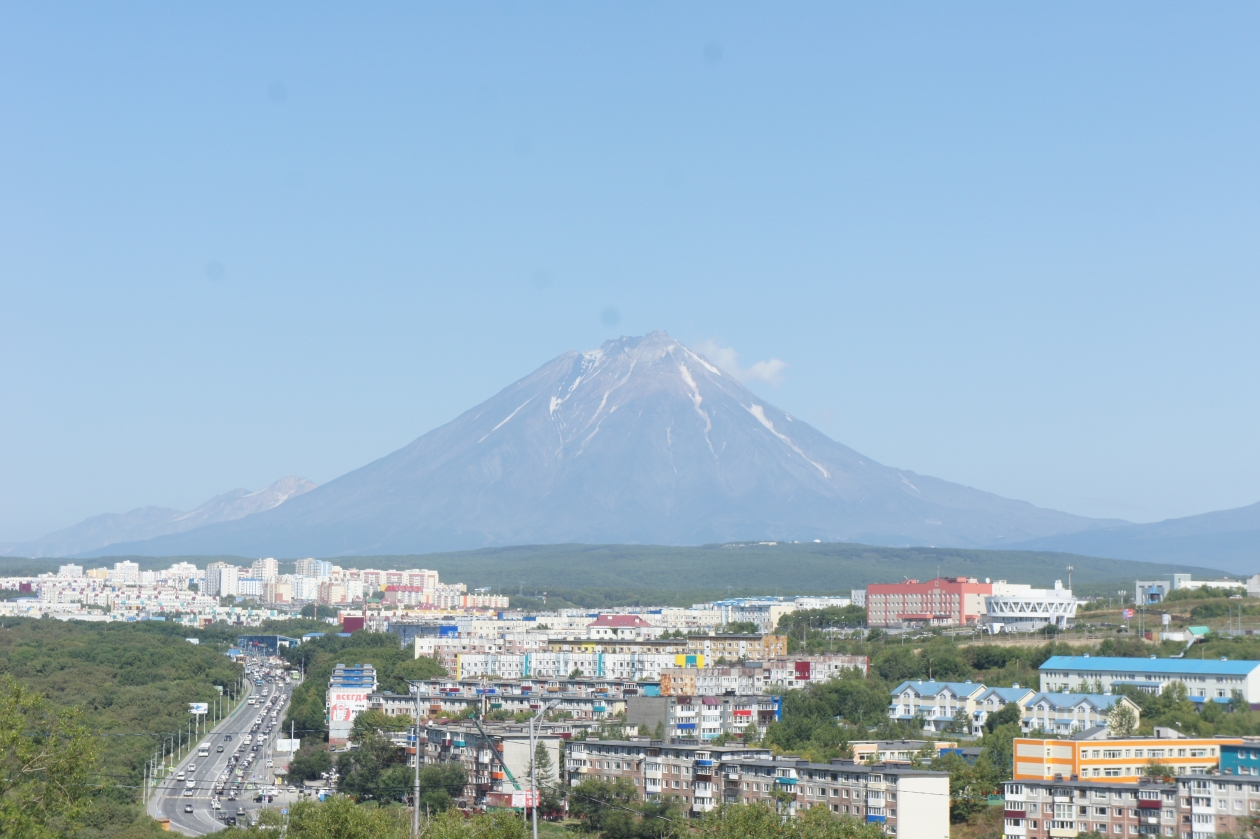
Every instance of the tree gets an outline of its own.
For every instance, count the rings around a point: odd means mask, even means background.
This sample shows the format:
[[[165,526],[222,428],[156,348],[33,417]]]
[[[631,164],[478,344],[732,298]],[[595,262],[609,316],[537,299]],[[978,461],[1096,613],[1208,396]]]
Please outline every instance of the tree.
[[[399,800],[410,791],[402,750],[373,728],[352,732],[352,737],[357,749],[341,754],[337,762],[341,790],[359,800]],[[400,767],[404,772],[391,772],[387,778],[386,774],[392,767]]]
[[[15,839],[50,839],[70,834],[80,822],[89,805],[88,779],[95,771],[98,754],[92,733],[79,721],[79,713],[71,709],[57,709],[42,696],[26,688],[7,674],[0,678],[0,826],[0,834]]]
[[[760,731],[756,723],[750,723],[743,729],[742,737],[744,745],[749,746],[754,746],[759,743],[761,736]]]
[[[302,617],[321,620],[331,618],[336,618],[338,613],[336,609],[327,605],[311,603],[307,603],[302,608],[300,613]]]
[[[568,680],[575,680],[583,678],[584,674],[580,667],[575,667],[568,675]]]
[[[748,804],[728,804],[707,813],[699,822],[694,832],[698,839],[887,839],[878,824],[863,822],[853,816],[834,814],[822,805],[799,811],[796,817],[786,819],[770,804],[760,802]]]
[[[997,712],[987,715],[984,727],[990,733],[1000,726],[1012,723],[1019,724],[1022,720],[1022,708],[1017,702],[1009,702]]]
[[[658,721],[653,731],[652,737],[657,740],[664,741],[666,734],[665,726],[663,721]]]
[[[546,745],[542,742],[538,742],[534,751],[533,759],[525,776],[529,779],[531,771],[539,793],[539,803],[538,808],[541,813],[552,814],[559,812],[563,805],[563,800],[557,786],[554,765]]]
[[[1127,702],[1121,697],[1116,702],[1107,716],[1107,727],[1111,736],[1115,738],[1126,738],[1131,736],[1136,732],[1138,725],[1137,716]]]
[[[960,706],[956,712],[950,724],[950,731],[957,734],[971,734],[972,719],[965,706]]]
[[[613,782],[605,782],[592,779],[587,779],[570,791],[570,814],[580,821],[579,830],[586,833],[601,833],[604,829],[606,820],[610,814],[629,807],[638,800],[638,789],[626,778],[619,778]]]
[[[303,744],[294,755],[290,763],[288,776],[289,780],[297,782],[316,779],[320,778],[321,774],[332,770],[332,758],[330,753],[320,745],[310,744]]]

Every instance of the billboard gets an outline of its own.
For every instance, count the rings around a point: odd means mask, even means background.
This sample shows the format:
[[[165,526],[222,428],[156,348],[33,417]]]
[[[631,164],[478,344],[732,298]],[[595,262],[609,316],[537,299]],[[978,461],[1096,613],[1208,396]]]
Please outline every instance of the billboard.
[[[300,746],[300,739],[290,739],[278,738],[276,741],[276,752],[296,752]],[[281,770],[275,770],[278,772]]]
[[[349,723],[360,713],[368,708],[368,692],[361,689],[332,689],[328,691],[329,722]]]
[[[189,703],[189,713],[200,715],[208,714],[208,703]]]

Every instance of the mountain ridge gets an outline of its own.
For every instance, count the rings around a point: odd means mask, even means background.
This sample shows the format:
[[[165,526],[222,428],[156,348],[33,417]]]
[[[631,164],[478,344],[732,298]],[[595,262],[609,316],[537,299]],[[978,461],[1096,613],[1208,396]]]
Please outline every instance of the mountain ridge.
[[[873,461],[767,402],[702,356],[661,332],[609,340],[596,350],[565,352],[473,408],[397,450],[278,507],[236,520],[110,548],[148,554],[342,555],[425,552],[532,543],[700,544],[755,539],[846,541],[884,545],[941,544],[982,547],[1119,524],[1053,511]]]
[[[188,512],[156,506],[141,507],[122,513],[107,513],[91,517],[71,526],[32,541],[0,544],[0,556],[47,557],[85,554],[94,550],[104,550],[115,544],[145,540],[164,535],[192,530],[217,522],[234,520],[273,508],[316,487],[312,481],[296,476],[286,476],[255,492],[238,488],[214,497]]]

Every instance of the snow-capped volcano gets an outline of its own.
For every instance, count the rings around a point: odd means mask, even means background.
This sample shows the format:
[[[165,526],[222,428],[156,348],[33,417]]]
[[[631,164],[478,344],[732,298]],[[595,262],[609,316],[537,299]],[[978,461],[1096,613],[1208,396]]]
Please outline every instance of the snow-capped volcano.
[[[124,547],[129,551],[166,554],[223,553],[282,556],[420,552],[499,545],[561,542],[691,544],[747,539],[860,541],[879,544],[991,545],[1086,529],[1103,523],[1034,506],[874,462],[761,399],[708,360],[662,332],[608,341],[596,351],[565,353],[454,420],[381,459],[262,513]]]

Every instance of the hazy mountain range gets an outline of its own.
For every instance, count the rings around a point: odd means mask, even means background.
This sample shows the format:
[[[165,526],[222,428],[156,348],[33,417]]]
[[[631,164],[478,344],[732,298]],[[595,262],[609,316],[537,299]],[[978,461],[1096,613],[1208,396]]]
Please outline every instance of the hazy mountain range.
[[[0,556],[49,557],[69,556],[107,548],[111,545],[141,541],[164,535],[192,530],[213,523],[235,520],[273,508],[290,499],[315,488],[316,484],[304,478],[291,476],[281,479],[256,493],[245,489],[236,489],[220,495],[187,512],[154,506],[138,508],[125,513],[99,515],[30,542],[0,544]]]
[[[859,542],[876,545],[1029,548],[1138,559],[1161,559],[1248,573],[1260,541],[1260,506],[1150,525],[1079,517],[877,463],[768,403],[704,357],[662,333],[609,341],[595,351],[564,353],[465,413],[389,455],[317,488],[299,478],[301,487],[247,512],[197,515],[233,492],[187,514],[147,508],[117,517],[99,517],[33,543],[42,554],[86,554],[296,556],[421,553],[509,545],[570,543],[690,545],[745,540]]]

